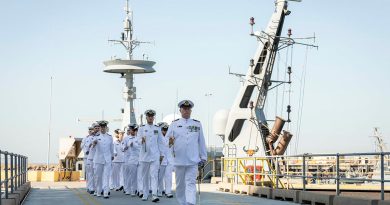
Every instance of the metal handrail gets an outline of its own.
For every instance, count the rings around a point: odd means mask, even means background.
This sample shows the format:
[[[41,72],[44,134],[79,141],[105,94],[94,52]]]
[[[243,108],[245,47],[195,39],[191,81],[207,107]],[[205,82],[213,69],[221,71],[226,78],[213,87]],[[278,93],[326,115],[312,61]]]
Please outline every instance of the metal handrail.
[[[4,197],[1,191],[0,198],[0,205],[2,204],[2,198],[8,199],[10,194],[12,194],[22,186],[27,180],[27,166],[28,158],[25,156],[5,151],[0,151],[0,186],[1,190],[4,185]],[[2,171],[4,171],[4,180],[2,180]],[[2,159],[4,155],[4,163]]]
[[[273,183],[274,188],[278,188],[280,176],[287,179],[298,178],[302,178],[302,189],[306,190],[307,179],[326,180],[335,180],[335,189],[336,195],[340,195],[340,183],[347,181],[374,182],[380,182],[381,200],[384,200],[384,183],[390,181],[384,178],[385,168],[385,161],[388,162],[384,155],[390,155],[390,152],[378,152],[374,153],[347,153],[325,154],[309,154],[286,156],[278,156],[246,157],[238,158],[240,157],[222,157],[222,164],[221,175],[223,183],[227,179],[232,179],[234,183],[238,184],[239,176],[244,183],[248,182],[243,180],[249,177],[253,179],[253,185],[257,185],[256,176],[262,176],[262,183],[265,176],[276,179],[276,183]],[[364,178],[351,178],[343,176],[341,170],[340,165],[348,165],[346,162],[340,163],[342,161],[348,161],[345,159],[340,159],[340,157],[352,157],[354,156],[378,156],[380,159],[369,159],[380,163],[380,179]],[[310,172],[306,169],[312,165],[308,163],[315,157],[336,157],[331,162],[336,163],[331,165],[333,174],[337,176],[319,176],[324,172]],[[296,175],[300,172],[290,172],[288,169],[289,164],[285,164],[283,165],[287,173],[281,173],[280,168],[280,163],[290,162],[288,161],[292,159],[296,163],[292,166],[299,166],[302,168],[301,175]],[[261,172],[256,171],[256,161],[260,161],[268,160],[273,164],[266,170],[262,169]],[[242,164],[248,166],[254,166],[253,172],[249,172],[243,168]],[[313,173],[320,173],[314,176],[307,175]],[[318,164],[326,166],[330,164]],[[363,174],[371,173],[367,171]],[[337,169],[334,172],[333,168]],[[366,160],[365,158],[360,160]],[[241,162],[241,168],[239,167]],[[376,163],[371,165],[377,165]]]
[[[202,183],[204,179],[211,173],[215,174],[216,172],[215,165],[215,161],[221,161],[221,159],[216,159],[212,160],[208,160],[206,164],[204,165],[202,169],[202,173],[204,173],[204,169],[205,170],[207,166],[212,166],[212,167],[206,174],[202,174],[203,176],[201,177],[201,181]]]

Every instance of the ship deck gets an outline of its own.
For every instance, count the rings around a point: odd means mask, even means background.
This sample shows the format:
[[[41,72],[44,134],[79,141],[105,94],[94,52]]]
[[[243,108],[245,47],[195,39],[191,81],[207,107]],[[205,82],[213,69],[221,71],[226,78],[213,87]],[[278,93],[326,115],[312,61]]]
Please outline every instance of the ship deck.
[[[100,205],[107,204],[126,205],[130,204],[135,205],[140,205],[155,204],[150,200],[146,202],[140,200],[140,198],[136,197],[127,196],[120,192],[112,191],[111,197],[108,200],[101,197],[96,197],[88,194],[85,190],[85,183],[81,182],[32,182],[32,188],[28,196],[23,203],[25,205],[59,205],[63,204],[82,205]],[[287,202],[277,201],[256,197],[221,192],[217,191],[217,184],[201,184],[201,197],[200,204],[215,205],[225,204],[228,205],[250,205],[254,204],[275,205],[290,205],[295,203]],[[164,197],[156,204],[166,205],[178,204],[176,198],[169,199]]]

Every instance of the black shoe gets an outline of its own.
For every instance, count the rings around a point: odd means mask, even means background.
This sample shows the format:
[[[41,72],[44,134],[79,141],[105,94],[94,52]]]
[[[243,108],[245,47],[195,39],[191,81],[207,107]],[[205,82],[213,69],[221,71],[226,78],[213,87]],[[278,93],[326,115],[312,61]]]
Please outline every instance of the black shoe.
[[[141,194],[140,193],[139,198],[142,198],[143,196],[143,194]]]
[[[108,192],[109,197],[110,196],[110,192]]]
[[[104,199],[109,199],[109,197],[108,196],[104,196]]]
[[[173,198],[173,195],[171,194],[167,194],[166,197],[169,198]]]
[[[103,195],[103,191],[102,190],[101,195]]]
[[[158,202],[159,200],[159,198],[155,196],[152,197],[152,202]]]
[[[152,194],[152,190],[149,190],[149,193]]]
[[[121,191],[118,189],[114,190],[117,191]]]
[[[165,191],[162,191],[162,195],[165,195]]]
[[[92,190],[93,191],[88,192],[92,195],[96,192]]]
[[[119,189],[119,191],[122,191],[124,188],[122,185]]]

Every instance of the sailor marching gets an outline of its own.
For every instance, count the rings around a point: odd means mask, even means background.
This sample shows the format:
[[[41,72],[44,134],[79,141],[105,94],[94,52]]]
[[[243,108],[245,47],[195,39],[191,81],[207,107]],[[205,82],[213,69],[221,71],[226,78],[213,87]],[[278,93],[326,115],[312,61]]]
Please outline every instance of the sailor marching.
[[[124,194],[130,196],[129,200],[134,200],[137,195],[144,201],[151,199],[152,202],[158,202],[161,197],[173,198],[172,187],[172,172],[175,171],[176,175],[176,196],[177,200],[180,205],[192,205],[196,204],[196,180],[198,173],[198,167],[203,166],[207,158],[207,152],[201,122],[191,118],[192,109],[195,104],[189,100],[183,100],[178,105],[181,114],[181,118],[175,120],[169,124],[165,122],[154,124],[156,113],[153,109],[145,110],[146,124],[139,126],[136,124],[130,124],[123,130],[119,129],[115,130],[115,138],[108,134],[108,121],[99,121],[91,125],[88,129],[88,135],[82,140],[81,148],[84,153],[84,160],[86,175],[86,184],[87,192],[98,197],[102,196],[107,200],[111,194],[110,191],[123,191]]]

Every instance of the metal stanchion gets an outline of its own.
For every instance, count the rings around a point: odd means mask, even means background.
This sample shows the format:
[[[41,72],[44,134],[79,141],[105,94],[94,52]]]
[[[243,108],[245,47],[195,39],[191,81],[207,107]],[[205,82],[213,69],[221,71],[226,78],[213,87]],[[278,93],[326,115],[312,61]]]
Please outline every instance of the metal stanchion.
[[[256,167],[256,157],[253,157],[254,161],[254,169],[253,173],[254,171],[254,176],[253,185],[256,186],[257,185],[256,180],[256,172],[257,174]]]
[[[2,179],[1,175],[2,177],[1,171],[2,171],[1,167],[2,161],[1,156],[2,158],[2,152],[0,149],[0,205],[2,205],[2,195],[1,188],[3,184],[3,180],[2,182],[1,177]]]
[[[18,160],[18,171],[19,173],[18,178],[19,186],[21,186],[23,184],[21,180],[21,170],[22,172],[21,162],[22,156],[19,155]]]
[[[221,180],[223,184],[224,182],[224,169],[225,171],[224,163],[224,159],[222,156],[221,161]]]
[[[339,195],[340,193],[340,176],[339,169],[340,165],[339,160],[339,153],[337,153],[336,156],[336,195]]]
[[[8,196],[8,152],[6,152],[4,153],[5,159],[4,161],[5,165],[5,170],[4,168],[5,174],[4,182],[5,188],[4,186],[5,190],[5,197],[7,200]]]
[[[279,161],[277,156],[276,159],[276,167],[275,165],[276,169],[276,187],[278,190],[279,186]]]
[[[380,157],[381,161],[381,200],[384,200],[385,197],[384,192],[384,154],[382,151],[381,155],[381,159]]]
[[[302,155],[302,183],[303,191],[306,191],[306,166],[305,155]]]
[[[235,179],[236,177],[235,183],[238,184],[238,159],[236,159],[235,164]]]
[[[14,166],[14,157],[13,153],[10,153],[10,170],[11,178],[10,176],[11,184],[11,195],[14,191],[14,172],[13,174]]]

